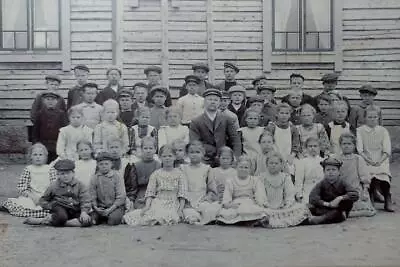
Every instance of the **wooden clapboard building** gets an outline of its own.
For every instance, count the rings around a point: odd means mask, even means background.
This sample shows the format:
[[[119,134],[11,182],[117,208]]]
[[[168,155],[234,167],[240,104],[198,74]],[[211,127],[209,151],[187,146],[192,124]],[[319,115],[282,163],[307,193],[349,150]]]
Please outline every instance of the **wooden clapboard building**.
[[[63,79],[61,94],[66,95],[68,88],[74,85],[72,67],[78,64],[86,64],[91,68],[90,79],[105,87],[106,82],[105,71],[111,65],[118,65],[123,71],[123,84],[129,86],[145,79],[143,69],[149,65],[160,65],[163,70],[163,82],[171,87],[172,94],[176,96],[178,91],[173,88],[181,85],[183,77],[191,72],[191,64],[198,62],[207,62],[211,70],[209,79],[212,83],[223,80],[223,61],[234,61],[241,69],[237,78],[249,85],[255,76],[265,73],[270,79],[270,83],[279,87],[278,96],[285,94],[290,73],[299,72],[307,78],[305,85],[310,94],[316,95],[322,86],[319,80],[323,74],[334,71],[340,74],[339,89],[351,99],[358,99],[357,88],[368,82],[379,89],[378,104],[384,107],[385,125],[399,125],[400,94],[398,90],[400,79],[400,1],[396,0],[170,0],[0,0],[0,124],[3,137],[10,136],[10,132],[24,132],[30,123],[29,110],[33,99],[37,93],[44,89],[44,76],[50,73],[60,75]],[[12,134],[5,142],[14,142]]]

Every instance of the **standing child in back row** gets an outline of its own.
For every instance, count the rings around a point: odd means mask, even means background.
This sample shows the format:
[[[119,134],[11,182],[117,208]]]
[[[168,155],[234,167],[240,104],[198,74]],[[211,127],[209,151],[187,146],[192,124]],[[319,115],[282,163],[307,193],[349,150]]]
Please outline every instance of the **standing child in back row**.
[[[239,85],[235,85],[230,88],[228,92],[229,92],[231,98],[231,102],[228,106],[229,110],[237,115],[240,127],[244,125],[243,117],[246,110],[246,90],[243,86]]]
[[[204,98],[198,94],[200,80],[197,76],[191,75],[185,76],[185,83],[188,94],[185,95],[179,98],[176,104],[180,114],[182,120],[182,124],[188,126],[192,119],[202,114],[204,110]]]
[[[98,89],[98,88],[97,84],[91,83],[86,83],[83,87],[83,102],[77,105],[76,106],[82,109],[84,120],[84,124],[89,127],[93,129],[101,122],[101,116],[103,109],[103,107],[95,102],[94,101],[96,97]]]
[[[229,62],[225,62],[224,65],[224,72],[225,80],[222,82],[216,85],[216,88],[220,90],[221,91],[227,91],[233,86],[238,85],[237,81],[236,80],[236,75],[239,73],[240,69],[234,64]]]

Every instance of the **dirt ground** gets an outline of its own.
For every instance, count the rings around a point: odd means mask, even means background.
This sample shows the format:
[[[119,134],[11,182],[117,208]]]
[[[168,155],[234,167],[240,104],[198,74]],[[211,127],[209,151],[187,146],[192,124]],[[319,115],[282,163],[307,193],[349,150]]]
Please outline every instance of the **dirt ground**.
[[[72,266],[152,266],[163,267],[189,266],[194,267],[211,266],[215,267],[222,266],[248,267],[257,266],[400,266],[400,209],[396,205],[397,213],[391,214],[380,211],[377,216],[370,218],[351,219],[341,224],[334,225],[312,226],[272,230],[237,227],[209,226],[199,227],[184,225],[169,227],[151,227],[131,228],[126,226],[110,227],[102,226],[82,229],[23,226],[21,218],[12,217],[4,213],[0,213],[0,267]],[[0,167],[0,200],[16,195],[15,188],[18,178],[23,166],[18,165]],[[400,161],[391,165],[394,176],[392,189],[395,201],[400,204]]]

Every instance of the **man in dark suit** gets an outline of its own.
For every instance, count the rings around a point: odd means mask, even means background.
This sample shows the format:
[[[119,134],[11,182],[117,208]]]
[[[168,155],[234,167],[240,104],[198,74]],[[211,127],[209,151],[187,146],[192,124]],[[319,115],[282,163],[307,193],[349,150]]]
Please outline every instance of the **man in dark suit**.
[[[204,162],[214,167],[217,165],[215,158],[217,154],[218,149],[229,144],[233,150],[236,157],[240,157],[242,147],[240,137],[237,132],[238,128],[231,118],[221,113],[218,109],[220,104],[221,92],[217,89],[208,89],[203,93],[205,110],[203,114],[195,118],[190,125],[190,141],[197,140],[201,141],[203,144],[205,149]]]

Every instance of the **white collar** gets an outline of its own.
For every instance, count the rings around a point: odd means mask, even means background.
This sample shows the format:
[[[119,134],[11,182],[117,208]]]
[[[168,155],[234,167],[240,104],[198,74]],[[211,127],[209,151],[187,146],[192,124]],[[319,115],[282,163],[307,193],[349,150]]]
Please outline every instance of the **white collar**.
[[[237,104],[232,103],[232,105],[236,111],[237,110],[240,109],[240,108],[242,104],[237,105]]]
[[[205,113],[211,121],[214,121],[217,115],[218,111],[211,113],[206,110]]]

